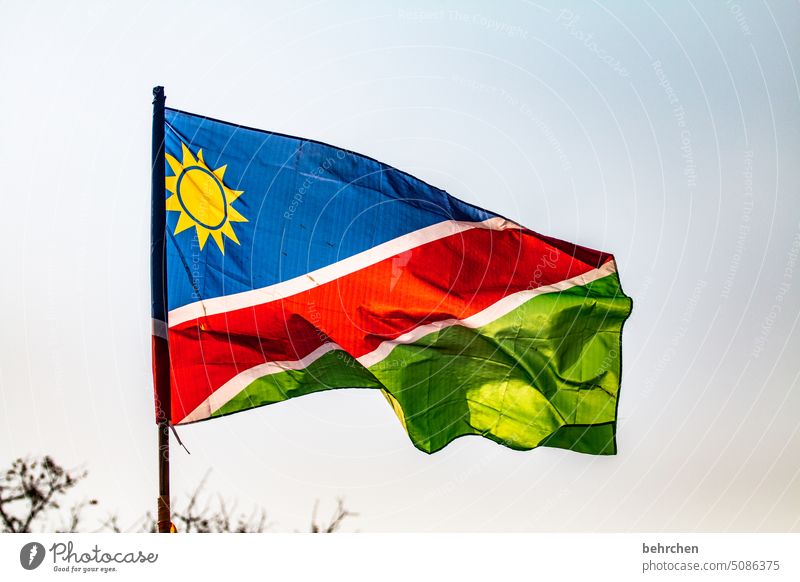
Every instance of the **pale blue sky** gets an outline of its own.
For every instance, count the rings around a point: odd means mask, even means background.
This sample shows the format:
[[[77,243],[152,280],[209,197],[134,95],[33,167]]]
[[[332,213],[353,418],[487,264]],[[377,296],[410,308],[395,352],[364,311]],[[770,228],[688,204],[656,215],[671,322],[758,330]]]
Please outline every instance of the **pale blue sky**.
[[[480,438],[461,439],[431,457],[414,450],[380,393],[352,390],[318,394],[179,430],[192,455],[173,449],[173,491],[180,496],[211,468],[209,488],[239,500],[240,506],[264,505],[276,531],[305,530],[315,498],[326,511],[340,494],[359,515],[348,527],[367,531],[700,530],[800,530],[800,361],[800,192],[800,95],[797,66],[800,55],[800,5],[792,1],[620,2],[329,2],[3,3],[0,25],[0,168],[4,177],[0,299],[5,306],[0,337],[0,465],[23,453],[49,453],[69,466],[84,465],[92,474],[82,490],[129,522],[155,505],[156,464],[149,354],[149,179],[151,86],[164,84],[168,105],[234,122],[321,140],[370,155],[544,233],[614,253],[634,309],[625,333],[618,457],[594,457],[558,450],[512,451]]]

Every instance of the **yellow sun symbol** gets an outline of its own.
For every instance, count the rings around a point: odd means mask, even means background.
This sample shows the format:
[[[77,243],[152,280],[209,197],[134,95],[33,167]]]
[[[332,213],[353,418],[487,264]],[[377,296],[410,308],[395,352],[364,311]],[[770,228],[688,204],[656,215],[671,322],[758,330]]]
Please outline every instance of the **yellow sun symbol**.
[[[198,150],[196,159],[185,144],[181,144],[183,160],[180,162],[170,154],[166,154],[166,159],[175,175],[166,177],[165,187],[173,195],[166,199],[166,210],[180,212],[174,235],[195,226],[201,251],[210,235],[224,255],[224,242],[223,235],[240,245],[231,223],[236,222],[248,222],[231,204],[244,192],[232,190],[223,184],[226,164],[212,171],[203,160],[202,150]]]

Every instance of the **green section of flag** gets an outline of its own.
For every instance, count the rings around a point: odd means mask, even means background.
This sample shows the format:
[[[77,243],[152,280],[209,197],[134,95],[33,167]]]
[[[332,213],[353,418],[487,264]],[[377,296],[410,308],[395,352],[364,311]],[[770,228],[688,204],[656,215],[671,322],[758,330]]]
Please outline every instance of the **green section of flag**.
[[[475,330],[455,325],[428,335],[411,344],[396,346],[385,359],[367,369],[343,351],[328,352],[303,370],[282,372],[259,378],[213,414],[219,416],[322,390],[351,387],[383,389],[416,447],[431,454],[456,438],[470,434],[482,435],[511,448],[525,450],[540,446],[560,447],[593,454],[615,454],[616,402],[619,390],[621,358],[621,328],[631,309],[631,301],[621,291],[616,273],[584,286],[574,287],[566,291],[539,295],[494,321]]]

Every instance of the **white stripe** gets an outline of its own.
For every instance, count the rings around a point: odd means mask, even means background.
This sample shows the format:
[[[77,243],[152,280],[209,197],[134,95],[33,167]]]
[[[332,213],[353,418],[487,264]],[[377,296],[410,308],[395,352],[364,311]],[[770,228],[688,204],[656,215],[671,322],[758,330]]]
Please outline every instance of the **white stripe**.
[[[492,230],[521,229],[519,225],[499,217],[494,217],[481,222],[445,221],[407,234],[383,243],[357,254],[298,277],[258,289],[205,300],[193,303],[171,310],[168,316],[169,328],[201,317],[214,315],[267,303],[302,292],[344,276],[396,255],[434,241],[475,228],[482,228]]]
[[[519,307],[534,297],[548,293],[564,291],[573,287],[585,285],[616,272],[616,262],[611,260],[600,267],[575,277],[550,285],[518,292],[505,297],[481,311],[461,320],[450,319],[420,326],[394,339],[383,342],[373,351],[357,358],[358,362],[368,368],[378,363],[387,357],[396,346],[412,343],[433,332],[457,325],[473,329],[486,325]],[[304,369],[326,353],[341,347],[331,341],[321,346],[305,357],[296,361],[267,362],[241,372],[214,392],[184,419],[179,424],[191,422],[208,418],[243,390],[256,379],[283,371]]]
[[[244,388],[258,378],[286,371],[304,369],[328,352],[342,348],[333,342],[329,342],[319,347],[300,360],[292,361],[269,362],[258,365],[242,372],[227,382],[212,394],[191,413],[178,424],[191,422],[209,417],[214,412],[222,407]]]
[[[152,335],[164,339],[168,339],[167,325],[163,320],[152,319]]]

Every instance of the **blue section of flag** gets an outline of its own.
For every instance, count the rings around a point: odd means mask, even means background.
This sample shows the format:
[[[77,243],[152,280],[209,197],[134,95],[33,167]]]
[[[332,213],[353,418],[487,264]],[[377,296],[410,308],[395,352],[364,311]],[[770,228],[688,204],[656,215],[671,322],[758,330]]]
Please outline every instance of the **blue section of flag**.
[[[238,126],[175,110],[166,109],[166,152],[181,161],[181,143],[187,145],[194,156],[201,148],[205,162],[212,170],[227,164],[223,182],[229,189],[245,191],[232,205],[247,221],[232,224],[240,245],[226,239],[224,255],[210,238],[201,251],[194,227],[174,234],[180,212],[167,212],[169,309],[173,309],[203,299],[257,289],[302,275],[413,231],[447,220],[482,221],[496,215],[463,202],[403,172],[364,156],[317,142]],[[171,168],[166,166],[166,176],[174,175]]]

